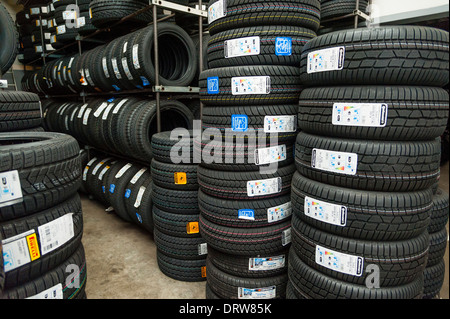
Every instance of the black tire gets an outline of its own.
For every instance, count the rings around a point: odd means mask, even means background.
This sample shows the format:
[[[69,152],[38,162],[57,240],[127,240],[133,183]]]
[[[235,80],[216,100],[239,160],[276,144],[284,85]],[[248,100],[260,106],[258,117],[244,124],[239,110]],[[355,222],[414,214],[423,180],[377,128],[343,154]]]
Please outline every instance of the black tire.
[[[356,8],[356,0],[334,0],[330,1],[321,1],[321,21],[337,17],[341,17],[353,13]],[[360,0],[358,8],[363,12],[367,13],[366,9],[368,5],[368,1]]]
[[[162,132],[153,134],[151,142],[153,159],[162,163],[183,164],[193,164],[194,154],[192,130],[182,129],[174,129],[176,130]]]
[[[416,237],[428,229],[432,207],[432,192],[429,188],[422,191],[410,192],[380,192],[362,191],[334,186],[314,181],[307,178],[296,172],[293,177],[291,194],[293,213],[304,222],[316,228],[331,234],[351,238],[374,241],[383,241],[402,240]],[[327,206],[328,204],[337,205],[332,208]]]
[[[153,208],[153,214],[154,228],[165,234],[170,235],[176,237],[201,237],[199,231],[198,222],[199,218],[199,214],[184,214],[167,212],[160,209],[154,205]]]
[[[301,132],[297,137],[295,161],[299,172],[304,176],[317,181],[332,185],[355,189],[378,191],[400,191],[404,192],[427,189],[434,184],[440,173],[439,165],[440,157],[440,140],[401,142],[357,140],[317,136]],[[342,152],[346,154],[335,153],[335,161],[330,154],[323,151]],[[343,157],[344,165],[339,156]]]
[[[258,171],[244,172],[222,171],[212,170],[205,168],[200,165],[197,172],[200,189],[205,193],[218,198],[240,200],[257,200],[281,196],[290,193],[291,180],[295,170],[295,165],[293,164],[278,169],[275,173],[270,175],[262,174]],[[262,184],[255,182],[265,180],[261,189]]]
[[[5,74],[11,67],[14,62],[19,51],[19,34],[15,26],[11,16],[5,7],[0,3],[0,43],[2,43],[2,48],[0,51],[0,74]]]
[[[286,66],[276,66],[268,65],[266,66],[251,66],[229,67],[219,68],[206,70],[201,73],[199,78],[200,94],[200,99],[205,105],[218,106],[253,105],[297,104],[301,90],[300,73],[300,69],[296,67]],[[244,85],[237,79],[243,77],[256,77],[261,77],[260,82],[265,81],[265,84],[260,83],[261,88],[256,90],[254,94],[242,93],[244,94],[233,95],[233,90]],[[233,89],[233,78],[238,78],[234,81],[235,85]],[[211,90],[213,84],[216,86]]]
[[[205,259],[205,249],[202,248],[207,245],[204,240],[201,236],[189,237],[179,237],[166,234],[162,232],[156,227],[154,230],[154,239],[157,249],[166,255],[176,259],[187,260],[192,260]]]
[[[165,255],[164,253],[157,249],[157,260],[160,271],[167,276],[176,280],[188,282],[195,282],[206,281],[206,272],[205,268],[206,262],[206,258],[195,260],[190,260],[178,259]]]
[[[428,227],[428,231],[430,234],[439,231],[444,228],[447,224],[449,219],[449,194],[442,189],[443,188],[438,188],[433,196],[433,206],[430,215],[430,224]]]
[[[352,284],[326,275],[309,266],[291,249],[289,255],[288,276],[293,289],[294,294],[300,299],[419,299],[422,297],[423,285],[423,276],[419,276],[410,283],[401,286],[373,288],[368,288],[364,285]]]
[[[443,286],[445,278],[445,262],[442,258],[436,265],[430,266],[425,268],[424,273],[424,280],[423,299],[433,299],[437,297]]]
[[[159,208],[165,211],[178,214],[193,215],[199,215],[198,196],[198,190],[175,190],[161,187],[155,184],[154,183],[152,193],[152,200],[154,205]]]
[[[304,46],[300,64],[302,81],[306,86],[329,85],[369,85],[413,85],[443,87],[449,82],[449,52],[447,47],[449,40],[449,33],[440,29],[420,26],[383,26],[375,28],[362,28],[333,32],[314,38]],[[336,68],[343,67],[338,70],[308,73],[308,55],[314,51],[337,47],[344,47],[346,51],[339,54],[341,59]]]
[[[211,14],[209,11],[209,30],[212,36],[221,31],[244,27],[262,25],[280,25],[301,26],[316,31],[320,28],[320,1],[316,0],[298,0],[266,1],[263,2],[255,0],[246,1],[236,0],[227,0],[224,10],[225,16],[217,20],[211,21]],[[217,0],[209,0],[208,11]]]
[[[347,282],[365,286],[369,275],[368,266],[378,267],[379,273],[379,287],[386,287],[400,286],[413,281],[421,275],[427,264],[429,241],[429,236],[427,231],[412,239],[393,241],[372,241],[360,240],[338,236],[316,229],[301,221],[297,216],[293,214],[291,232],[291,246],[303,262],[325,275]],[[335,253],[340,253],[353,256],[355,263],[351,270],[337,270],[327,267],[333,267]],[[324,266],[330,257],[330,266]],[[324,253],[331,251],[331,255]]]
[[[302,131],[319,135],[348,138],[363,139],[392,140],[408,140],[413,141],[433,139],[442,135],[445,130],[448,121],[449,103],[449,95],[444,89],[432,87],[396,86],[337,86],[335,87],[321,87],[304,89],[300,96],[300,105],[298,115],[298,126]],[[374,121],[370,125],[372,127],[359,126],[360,124],[354,121],[347,123],[344,119],[351,119],[359,115],[358,122],[364,117],[373,116]],[[350,107],[354,107],[356,111],[350,110],[352,116],[347,115],[341,105],[335,103],[344,103]],[[363,111],[372,110],[371,116]]]
[[[73,254],[81,242],[83,231],[83,221],[80,196],[76,195],[66,201],[47,210],[25,217],[6,222],[0,224],[0,230],[3,240],[6,240],[20,234],[30,231],[35,234],[37,249],[37,255],[33,255],[36,259],[22,265],[18,268],[14,267],[6,271],[5,286],[6,289],[24,284],[42,275],[48,271],[62,263]],[[64,218],[65,234],[59,229],[58,236],[64,236],[65,243],[61,243],[61,239],[57,240],[54,238],[44,237],[45,233],[44,231],[55,232],[55,227],[48,224],[62,217]],[[18,256],[11,255],[5,258],[5,265],[11,262],[13,266],[17,260]],[[58,222],[60,226],[61,228],[61,222]],[[23,240],[26,237],[22,235]]]
[[[153,183],[152,179],[148,170],[143,174],[143,175],[136,183],[134,187],[130,188],[131,192],[130,196],[126,201],[127,212],[129,216],[130,220],[147,231],[152,235],[154,231],[153,210],[152,212],[153,206],[152,196],[153,188]]]
[[[317,36],[313,30],[300,27],[271,25],[269,26],[259,26],[234,29],[218,33],[210,38],[207,44],[207,50],[208,68],[215,68],[231,66],[258,65],[286,65],[298,67],[298,63],[304,43]],[[258,54],[239,56],[232,55],[228,56],[228,49],[233,46],[227,41],[249,37],[258,37],[257,41],[254,45],[259,46]]]
[[[92,14],[91,24],[98,28],[102,28],[112,24],[127,16],[132,14],[141,9],[145,8],[149,4],[136,0],[107,0],[109,1],[101,0],[94,0],[90,2],[90,7]],[[126,22],[125,26],[130,27],[134,27],[144,25],[150,21],[152,21],[152,10],[148,10],[131,18]]]
[[[448,242],[448,233],[445,227],[440,230],[436,232],[429,233],[429,251],[428,255],[427,266],[430,267],[436,265],[445,255]]]
[[[249,298],[243,293],[247,289],[261,289],[261,295],[264,297],[259,297],[259,299],[265,299],[269,298],[274,299],[285,299],[286,285],[287,285],[288,277],[286,272],[277,276],[258,278],[245,278],[241,276],[236,276],[228,274],[215,267],[212,263],[209,257],[206,260],[206,274],[208,281],[209,288],[221,299],[236,299]]]
[[[72,137],[64,134],[44,132],[33,132],[29,133],[0,133],[0,171],[5,172],[17,170],[23,196],[21,202],[6,206],[0,208],[0,221],[5,221],[26,216],[36,212],[44,210],[58,204],[71,197],[78,189],[81,184],[81,167],[79,153],[80,148],[76,140]]]
[[[0,132],[17,131],[37,127],[42,124],[42,111],[39,96],[33,93],[17,91],[0,91]]]
[[[197,164],[175,164],[160,162],[154,159],[151,162],[151,170],[154,184],[163,188],[177,190],[197,190],[199,186],[198,187],[197,174]]]

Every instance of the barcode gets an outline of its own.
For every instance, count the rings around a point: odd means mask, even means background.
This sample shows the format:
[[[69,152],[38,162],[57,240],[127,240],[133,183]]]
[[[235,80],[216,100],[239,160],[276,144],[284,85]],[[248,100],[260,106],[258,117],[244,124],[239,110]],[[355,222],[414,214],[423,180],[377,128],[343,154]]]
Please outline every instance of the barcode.
[[[45,251],[49,251],[51,249],[56,246],[58,246],[58,241],[54,241],[56,242],[50,244],[45,247]]]

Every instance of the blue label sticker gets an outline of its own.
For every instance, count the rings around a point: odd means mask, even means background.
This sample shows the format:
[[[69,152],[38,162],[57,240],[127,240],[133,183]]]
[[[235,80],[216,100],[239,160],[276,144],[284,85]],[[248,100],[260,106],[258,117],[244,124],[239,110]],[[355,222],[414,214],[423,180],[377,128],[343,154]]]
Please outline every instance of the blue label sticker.
[[[288,56],[292,55],[292,39],[289,37],[277,37],[275,41],[275,54],[278,56]]]
[[[208,94],[218,94],[219,92],[219,78],[217,77],[208,77],[207,82],[207,90]]]
[[[111,184],[110,187],[110,189],[109,190],[111,194],[114,193],[115,188],[115,184]]]
[[[114,96],[113,98],[111,98],[108,100],[106,101],[109,103],[113,102],[115,100]]]
[[[125,198],[129,198],[131,194],[131,189],[127,189],[125,193]]]
[[[232,131],[239,132],[244,132],[248,130],[248,117],[247,115],[233,114],[232,117]]]
[[[247,219],[254,220],[254,210],[250,209],[240,209],[238,212],[238,218],[243,219]]]
[[[142,76],[140,77],[143,83],[143,86],[149,86],[150,84],[151,83],[147,80],[148,79],[143,76]]]
[[[142,218],[136,211],[136,215],[139,222],[142,223]]]
[[[121,89],[116,85],[112,85],[112,86],[116,91],[120,91]]]
[[[102,186],[102,190],[104,194],[105,192],[105,186]]]

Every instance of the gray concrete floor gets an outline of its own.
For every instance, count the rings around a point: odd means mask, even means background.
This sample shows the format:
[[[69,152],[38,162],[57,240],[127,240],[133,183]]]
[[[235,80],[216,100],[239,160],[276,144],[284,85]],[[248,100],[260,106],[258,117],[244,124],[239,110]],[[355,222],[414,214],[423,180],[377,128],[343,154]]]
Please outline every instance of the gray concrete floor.
[[[90,200],[86,196],[82,196],[84,219],[84,232],[82,241],[86,252],[88,278],[87,282],[86,291],[88,299],[205,299],[205,282],[184,282],[175,280],[163,274],[158,268],[156,254],[156,246],[150,234],[137,226],[123,221],[113,214],[105,213],[105,207],[94,200]],[[449,249],[448,244],[445,256],[446,270],[445,281],[440,294],[440,298],[449,300]],[[441,168],[440,187],[449,193],[449,165],[447,164]]]

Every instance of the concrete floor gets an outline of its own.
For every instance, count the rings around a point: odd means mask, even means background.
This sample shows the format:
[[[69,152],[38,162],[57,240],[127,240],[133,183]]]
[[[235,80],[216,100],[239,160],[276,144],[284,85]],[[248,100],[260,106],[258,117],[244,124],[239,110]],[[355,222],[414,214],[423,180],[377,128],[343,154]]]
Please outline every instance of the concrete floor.
[[[82,200],[84,216],[84,227],[83,242],[86,252],[88,275],[86,290],[88,299],[205,299],[205,282],[184,282],[175,280],[163,274],[158,268],[156,254],[156,247],[151,235],[137,226],[123,221],[113,214],[105,213],[105,207],[94,200],[90,200],[86,196],[82,196]],[[445,282],[440,294],[440,298],[449,300],[449,249],[448,244],[445,255],[446,269]],[[449,193],[449,164],[447,163],[441,170],[440,187]]]

